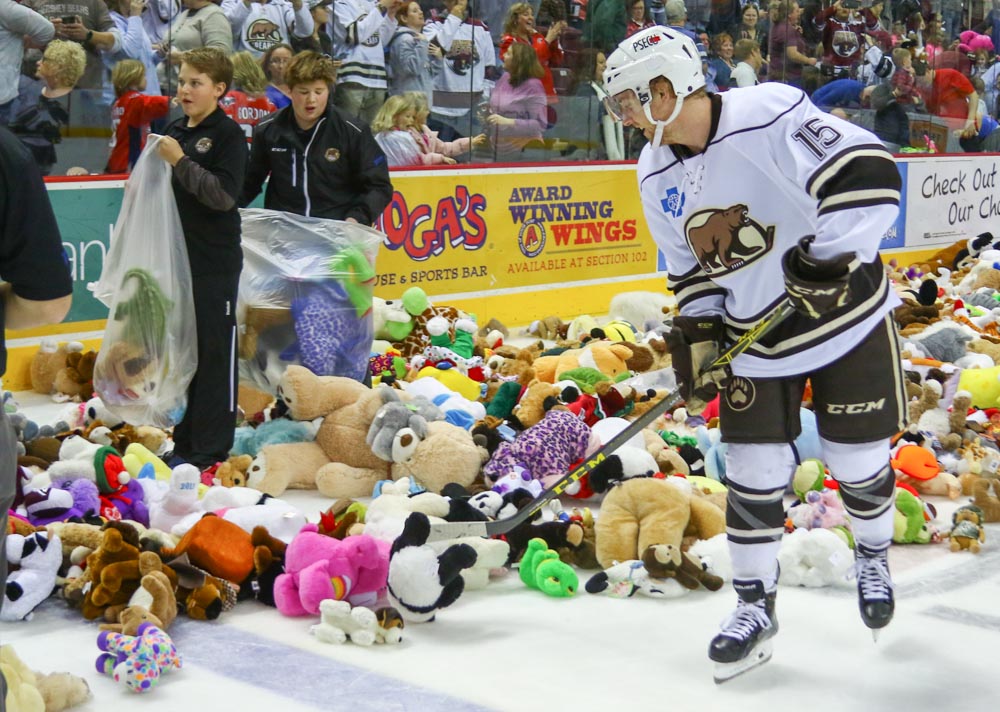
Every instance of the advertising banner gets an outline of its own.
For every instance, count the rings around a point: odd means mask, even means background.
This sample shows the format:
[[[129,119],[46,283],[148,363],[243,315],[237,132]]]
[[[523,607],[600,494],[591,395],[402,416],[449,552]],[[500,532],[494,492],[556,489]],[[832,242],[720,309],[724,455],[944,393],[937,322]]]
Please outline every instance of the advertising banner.
[[[907,162],[907,195],[908,205],[905,227],[905,246],[910,249],[921,249],[939,245],[946,245],[989,230],[995,231],[1000,223],[1000,189],[997,179],[1000,156],[968,156],[915,159]]]

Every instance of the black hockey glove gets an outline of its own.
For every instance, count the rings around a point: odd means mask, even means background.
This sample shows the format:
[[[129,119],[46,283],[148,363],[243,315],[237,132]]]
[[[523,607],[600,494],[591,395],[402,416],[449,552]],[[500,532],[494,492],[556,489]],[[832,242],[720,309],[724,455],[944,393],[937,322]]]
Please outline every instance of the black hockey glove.
[[[854,253],[845,253],[835,258],[826,260],[817,258],[809,253],[809,247],[816,237],[809,235],[800,239],[797,245],[786,252],[782,260],[785,287],[791,303],[798,311],[812,318],[818,318],[847,304],[850,298],[849,281],[850,275],[859,264]]]
[[[728,368],[709,368],[720,354],[725,334],[725,325],[721,316],[690,317],[680,316],[674,318],[672,327],[665,340],[672,358],[672,365],[681,394],[691,415],[699,415],[716,395],[731,375]]]

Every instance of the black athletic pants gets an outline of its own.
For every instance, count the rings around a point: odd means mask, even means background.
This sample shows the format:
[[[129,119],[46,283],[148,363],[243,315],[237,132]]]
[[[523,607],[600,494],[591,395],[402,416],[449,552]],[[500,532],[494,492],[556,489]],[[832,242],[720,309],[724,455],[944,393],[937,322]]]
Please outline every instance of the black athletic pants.
[[[236,422],[236,396],[238,379],[236,341],[236,303],[240,272],[223,273],[195,275],[193,279],[193,294],[196,317],[198,366],[188,391],[187,409],[182,420],[173,430],[174,454],[199,467],[206,468],[217,462],[226,460],[233,445]]]

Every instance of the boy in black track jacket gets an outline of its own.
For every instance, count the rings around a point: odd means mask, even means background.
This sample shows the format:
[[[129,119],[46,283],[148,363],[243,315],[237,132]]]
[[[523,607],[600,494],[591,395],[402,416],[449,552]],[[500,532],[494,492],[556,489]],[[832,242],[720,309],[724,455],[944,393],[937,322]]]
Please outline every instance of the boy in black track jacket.
[[[374,223],[389,203],[393,193],[385,157],[366,124],[329,103],[330,89],[336,77],[332,60],[315,52],[302,52],[294,57],[285,74],[293,103],[262,121],[255,130],[248,169],[239,204],[246,207],[260,192],[264,181],[270,176],[265,196],[265,207],[308,216],[356,222],[367,226]]]
[[[242,262],[241,227],[237,201],[246,169],[247,153],[243,130],[218,107],[218,100],[231,86],[233,68],[229,57],[217,49],[201,48],[184,53],[176,95],[186,115],[169,125],[158,147],[159,155],[173,166],[172,182],[191,267],[198,340],[198,367],[188,391],[188,405],[184,418],[174,429],[174,463],[185,460],[203,469],[226,459],[233,444],[236,416],[237,361],[236,356],[236,302]]]

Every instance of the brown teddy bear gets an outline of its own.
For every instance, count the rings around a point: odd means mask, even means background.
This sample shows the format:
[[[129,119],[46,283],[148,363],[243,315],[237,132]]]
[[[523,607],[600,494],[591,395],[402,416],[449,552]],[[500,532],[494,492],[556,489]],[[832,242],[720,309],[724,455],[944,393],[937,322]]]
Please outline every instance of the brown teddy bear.
[[[79,342],[71,342],[59,344],[54,338],[48,337],[42,339],[38,350],[33,357],[29,368],[31,387],[33,391],[45,395],[51,395],[55,389],[54,385],[56,376],[60,370],[66,367],[66,359],[69,353],[83,351],[83,345]]]
[[[65,366],[56,373],[53,382],[53,387],[56,392],[65,395],[74,400],[87,401],[93,396],[94,388],[93,384],[94,368],[98,353],[92,349],[85,352],[72,352],[67,354]]]
[[[88,620],[103,618],[105,610],[110,606],[125,605],[140,585],[138,535],[130,526],[115,522],[103,531],[101,542],[97,549],[86,558],[86,566],[82,576],[69,582],[64,586],[63,595],[70,601],[79,603],[83,616]]]
[[[644,558],[652,546],[670,545],[680,553],[685,535],[708,539],[725,531],[725,515],[715,504],[701,497],[693,496],[685,483],[674,478],[657,478],[656,464],[651,455],[638,448],[625,446],[590,473],[590,485],[597,492],[604,491],[612,481],[618,483],[607,491],[596,523],[597,559],[604,569],[619,562]],[[675,562],[679,568],[684,563],[679,559]]]
[[[695,590],[702,586],[711,591],[717,591],[723,586],[724,580],[720,577],[707,571],[698,557],[688,551],[683,551],[671,544],[649,546],[643,553],[642,561],[651,577],[662,579],[674,578],[684,587],[690,590]]]
[[[534,364],[537,380],[553,383],[560,379],[563,373],[582,366],[593,368],[613,380],[619,375],[629,371],[627,360],[633,356],[632,350],[624,344],[599,341],[592,341],[584,348],[563,350],[559,355],[541,356],[535,359]]]
[[[288,367],[281,381],[280,392],[294,420],[323,419],[314,442],[271,445],[263,447],[249,470],[248,485],[273,496],[280,496],[287,488],[318,489],[322,495],[336,499],[370,496],[378,480],[411,476],[434,493],[450,482],[468,486],[479,472],[488,455],[485,449],[478,447],[467,430],[442,421],[428,423],[427,437],[421,441],[406,462],[390,463],[376,456],[366,442],[367,434],[376,415],[394,392],[386,387],[371,389],[356,381],[339,377],[317,377],[305,368],[293,365]]]
[[[166,632],[177,616],[177,603],[175,592],[177,585],[176,574],[163,564],[155,553],[147,551],[139,555],[140,586],[133,595],[127,605],[110,606],[105,610],[104,617],[107,623],[100,625],[101,629],[136,636],[139,625],[147,620]],[[167,572],[175,577],[173,582]]]
[[[229,457],[227,461],[220,463],[216,471],[214,478],[216,484],[226,487],[243,487],[247,485],[248,471],[254,459],[249,455],[237,455]]]

